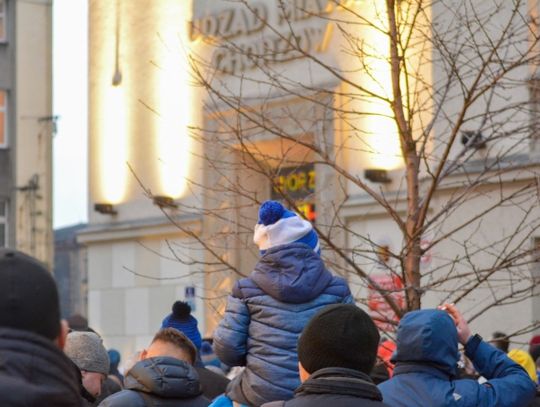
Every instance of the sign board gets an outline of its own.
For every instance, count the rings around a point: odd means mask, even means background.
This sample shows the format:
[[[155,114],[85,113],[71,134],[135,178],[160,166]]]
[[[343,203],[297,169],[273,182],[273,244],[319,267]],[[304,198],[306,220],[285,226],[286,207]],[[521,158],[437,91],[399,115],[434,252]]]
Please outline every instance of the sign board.
[[[315,185],[315,171],[313,163],[300,166],[284,168],[280,169],[279,173],[273,181],[273,185],[271,199],[275,200],[282,201],[284,195],[294,202],[299,211],[310,221],[314,222],[316,218],[316,214],[314,201]]]
[[[189,304],[193,313],[194,312],[196,311],[196,300],[195,302],[196,294],[196,288],[193,286],[186,286],[185,289],[185,302]]]
[[[189,24],[191,42],[202,39],[215,46],[212,58],[212,65],[219,73],[236,74],[250,69],[254,69],[264,63],[281,63],[301,58],[308,54],[325,52],[332,36],[333,26],[329,17],[333,12],[349,8],[356,0],[344,0],[339,4],[333,0],[313,0],[267,1],[249,2],[240,6],[222,9],[216,12],[195,16]]]
[[[393,321],[398,322],[398,317],[379,292],[370,285],[368,288],[368,303],[369,313],[380,330],[386,332],[394,332],[396,327],[392,324],[384,321]],[[400,308],[405,307],[405,301],[404,286],[400,277],[386,272],[384,273],[378,273],[370,275],[372,281],[384,290],[392,291],[391,296]]]

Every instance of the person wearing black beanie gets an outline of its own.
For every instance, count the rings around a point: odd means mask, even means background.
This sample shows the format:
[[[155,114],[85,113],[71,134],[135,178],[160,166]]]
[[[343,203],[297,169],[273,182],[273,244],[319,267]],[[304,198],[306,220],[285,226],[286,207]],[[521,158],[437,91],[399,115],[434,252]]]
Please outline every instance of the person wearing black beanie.
[[[66,321],[61,321],[58,295],[55,282],[51,275],[39,261],[18,251],[9,249],[0,249],[0,406],[27,407],[49,406],[62,407],[81,406],[82,401],[79,392],[78,371],[76,367],[62,351],[66,342],[68,327]]]
[[[382,396],[376,385],[371,380],[369,375],[375,363],[380,336],[376,326],[368,315],[354,304],[337,304],[325,307],[314,316],[305,327],[298,341],[298,355],[301,384],[292,400],[267,403],[264,407],[308,407],[328,406],[337,407],[353,406],[364,407],[383,407]]]

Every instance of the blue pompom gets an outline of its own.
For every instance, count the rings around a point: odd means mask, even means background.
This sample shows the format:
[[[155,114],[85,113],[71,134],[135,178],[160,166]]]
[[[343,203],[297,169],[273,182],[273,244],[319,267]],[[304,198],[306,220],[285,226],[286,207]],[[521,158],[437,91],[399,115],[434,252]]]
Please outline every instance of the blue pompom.
[[[285,211],[285,209],[281,203],[274,201],[269,200],[264,202],[261,206],[259,210],[259,222],[266,226],[274,223],[281,219]]]

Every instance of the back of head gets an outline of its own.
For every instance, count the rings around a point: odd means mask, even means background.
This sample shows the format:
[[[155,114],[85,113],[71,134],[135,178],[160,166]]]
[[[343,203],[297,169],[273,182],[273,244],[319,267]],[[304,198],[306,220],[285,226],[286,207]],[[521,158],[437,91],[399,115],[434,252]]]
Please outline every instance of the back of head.
[[[172,307],[172,313],[164,318],[161,328],[173,328],[181,332],[190,339],[197,349],[200,349],[202,342],[202,338],[198,328],[198,320],[191,315],[191,308],[188,303],[181,301],[176,301]]]
[[[35,259],[20,252],[9,249],[0,249],[0,310],[0,327],[8,327],[33,332],[52,340],[58,337],[60,330],[60,315],[58,294],[56,284],[49,272]]]
[[[397,349],[392,358],[392,362],[396,363],[399,362],[428,363],[432,365],[436,365],[442,370],[453,376],[457,375],[457,363],[459,359],[457,330],[451,317],[444,311],[433,309],[408,312],[401,320],[398,326],[396,338]]]
[[[307,245],[312,248],[314,252],[320,254],[320,246],[317,234],[314,230],[312,224],[295,213],[286,209],[279,201],[266,201],[259,207],[259,216],[258,221],[255,227],[253,241],[259,248],[262,255],[269,249],[276,246],[293,243],[302,243]]]
[[[75,314],[70,316],[67,320],[69,326],[72,330],[77,331],[87,331],[89,330],[88,321],[85,317],[79,314]]]
[[[534,346],[530,347],[530,352],[529,352],[532,358],[538,366],[539,364],[540,366],[540,345],[532,345]]]
[[[68,334],[66,344],[64,350],[66,354],[78,367],[82,371],[101,373],[108,376],[109,370],[109,359],[108,354],[102,343],[101,338],[96,334],[92,332],[87,332],[75,331]]]
[[[491,342],[493,346],[502,351],[505,353],[508,353],[509,345],[509,340],[507,334],[497,331],[492,334],[492,340]]]
[[[508,357],[518,364],[524,368],[532,380],[536,383],[538,382],[538,378],[536,370],[536,366],[535,362],[529,353],[523,350],[517,349],[513,349],[508,352]]]
[[[110,370],[111,372],[117,369],[121,359],[121,357],[120,352],[115,349],[110,349],[107,351],[110,363]]]
[[[152,340],[152,343],[147,351],[146,357],[168,356],[185,361],[192,365],[194,364],[197,356],[197,351],[194,345],[186,335],[174,328],[164,328],[159,330]]]
[[[536,335],[532,337],[529,343],[529,352],[532,356],[532,352],[534,348],[540,347],[540,335]]]
[[[325,307],[314,316],[305,327],[299,339],[298,346],[298,358],[303,367],[307,372],[312,373],[320,369],[331,367],[349,368],[369,374],[374,366],[380,336],[375,324],[367,314],[355,305],[347,304],[336,304]]]

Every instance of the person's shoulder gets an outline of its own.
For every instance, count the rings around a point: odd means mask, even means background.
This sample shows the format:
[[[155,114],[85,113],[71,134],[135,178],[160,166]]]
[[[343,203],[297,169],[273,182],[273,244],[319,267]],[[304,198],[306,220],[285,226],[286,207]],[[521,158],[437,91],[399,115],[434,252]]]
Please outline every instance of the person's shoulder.
[[[285,401],[275,401],[267,403],[266,403],[261,406],[262,407],[283,407],[287,404],[286,403]]]
[[[341,297],[345,297],[351,295],[349,286],[347,282],[343,277],[332,275],[332,278],[325,291],[326,293],[330,293]]]
[[[126,389],[111,395],[102,401],[99,405],[99,407],[145,407],[145,403],[142,397],[135,391]]]
[[[246,277],[236,281],[233,287],[232,292],[233,297],[241,299],[245,299],[256,295],[260,295],[262,290],[255,283],[250,277]]]

